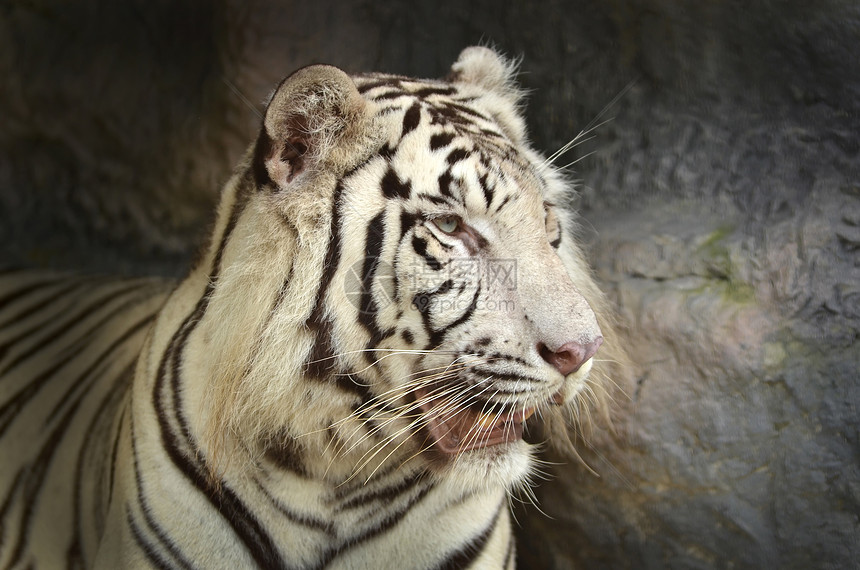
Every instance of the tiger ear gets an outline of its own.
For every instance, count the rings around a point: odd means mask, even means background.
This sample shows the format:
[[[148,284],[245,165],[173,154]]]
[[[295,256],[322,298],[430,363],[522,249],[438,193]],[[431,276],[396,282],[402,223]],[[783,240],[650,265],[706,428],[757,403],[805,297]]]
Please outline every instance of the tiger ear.
[[[269,184],[281,189],[287,188],[297,177],[311,169],[330,154],[349,125],[354,123],[363,108],[363,101],[354,83],[347,74],[335,67],[326,65],[314,65],[300,69],[282,81],[274,93],[266,110],[261,130],[254,150],[253,167],[258,188]]]
[[[515,82],[519,61],[507,59],[492,49],[480,46],[473,46],[463,49],[456,62],[452,66],[447,80],[456,83],[473,84],[510,99],[515,106],[523,94]]]
[[[519,62],[506,58],[490,48],[473,46],[463,49],[446,79],[451,83],[477,86],[492,95],[484,102],[489,106],[491,113],[508,136],[514,141],[520,143],[525,141],[526,133],[525,124],[519,111],[519,105],[524,94],[515,81]]]

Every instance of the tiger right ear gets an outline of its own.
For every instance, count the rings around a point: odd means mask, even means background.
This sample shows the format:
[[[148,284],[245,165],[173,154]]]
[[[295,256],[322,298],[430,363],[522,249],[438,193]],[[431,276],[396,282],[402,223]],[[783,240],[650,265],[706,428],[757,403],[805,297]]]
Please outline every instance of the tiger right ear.
[[[457,60],[452,66],[447,80],[456,84],[476,86],[492,95],[483,102],[490,107],[493,118],[498,121],[503,130],[513,141],[520,143],[526,140],[526,132],[525,123],[519,109],[519,104],[524,94],[515,81],[518,64],[516,60],[507,59],[492,49],[474,46],[466,48],[461,52]]]
[[[335,67],[324,65],[314,65],[300,69],[282,81],[276,90],[267,108],[260,133],[254,151],[253,164],[254,174],[258,188],[270,184],[280,189],[285,189],[299,176],[310,169],[329,154],[338,141],[339,136],[361,111],[363,101],[353,82],[346,73]]]
[[[518,104],[523,92],[516,85],[518,62],[506,58],[490,48],[479,46],[472,46],[462,50],[457,60],[452,66],[447,79],[452,82],[478,85],[487,90],[509,99],[514,105]]]

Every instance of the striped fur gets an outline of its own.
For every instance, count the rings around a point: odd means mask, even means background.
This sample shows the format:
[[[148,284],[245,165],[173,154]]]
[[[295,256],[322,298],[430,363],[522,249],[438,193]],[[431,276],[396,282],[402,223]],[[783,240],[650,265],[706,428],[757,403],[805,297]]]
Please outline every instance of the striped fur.
[[[564,207],[571,189],[559,173],[528,146],[511,64],[489,49],[468,48],[443,82],[374,74],[353,77],[327,65],[303,68],[285,80],[271,98],[259,136],[224,190],[210,243],[199,263],[168,297],[166,285],[153,281],[105,281],[16,272],[0,275],[0,501],[0,568],[119,567],[194,568],[514,568],[516,558],[507,503],[511,493],[528,482],[533,448],[520,439],[524,420],[533,413],[547,420],[595,389],[594,352],[609,331],[596,315],[603,301],[574,242],[572,216]]]

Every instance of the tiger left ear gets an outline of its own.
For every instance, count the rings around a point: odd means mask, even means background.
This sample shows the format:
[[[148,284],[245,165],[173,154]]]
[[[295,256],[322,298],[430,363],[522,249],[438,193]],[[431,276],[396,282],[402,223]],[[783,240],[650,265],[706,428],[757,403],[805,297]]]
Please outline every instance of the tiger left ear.
[[[342,134],[360,113],[363,101],[353,82],[346,73],[335,67],[324,65],[314,65],[300,69],[282,81],[271,98],[254,151],[253,168],[258,188],[268,185],[281,189],[287,188],[295,179],[328,156],[337,145]]]

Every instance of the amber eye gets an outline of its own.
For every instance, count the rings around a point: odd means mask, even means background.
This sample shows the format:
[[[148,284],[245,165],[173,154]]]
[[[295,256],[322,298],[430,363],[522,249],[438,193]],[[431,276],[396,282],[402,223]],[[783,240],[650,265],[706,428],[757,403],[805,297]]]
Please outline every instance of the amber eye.
[[[460,226],[460,221],[458,217],[454,216],[447,216],[434,219],[433,222],[442,232],[449,234],[455,233]]]

